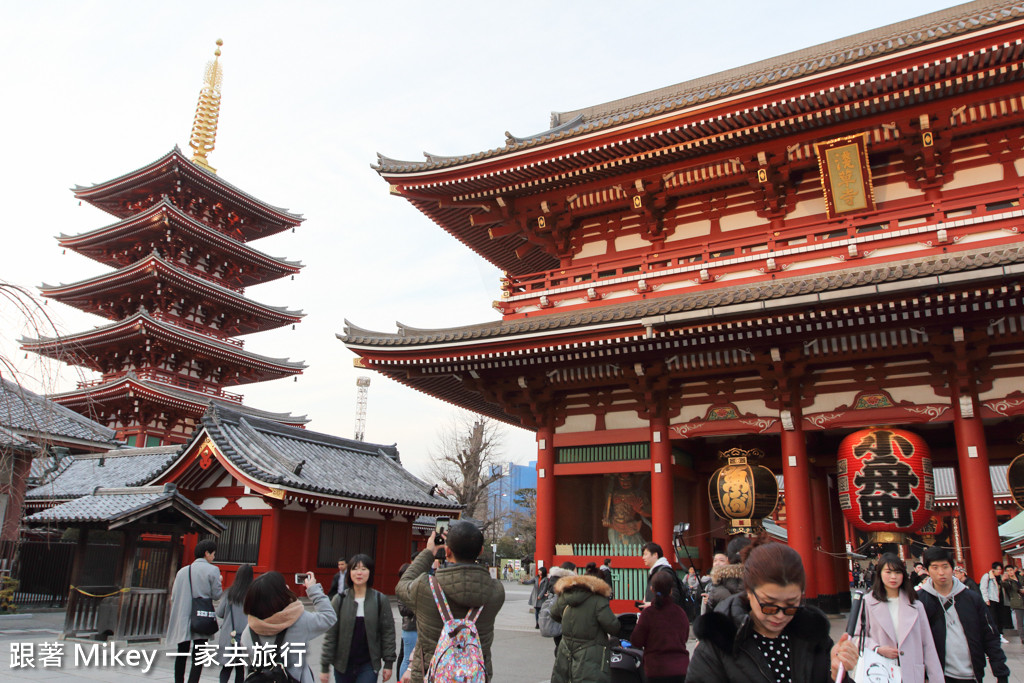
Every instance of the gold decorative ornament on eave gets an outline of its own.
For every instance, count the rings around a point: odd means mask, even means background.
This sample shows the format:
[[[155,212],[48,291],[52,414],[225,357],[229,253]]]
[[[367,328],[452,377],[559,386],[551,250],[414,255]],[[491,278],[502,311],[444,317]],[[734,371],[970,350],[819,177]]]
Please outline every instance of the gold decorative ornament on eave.
[[[818,160],[828,219],[854,212],[870,211],[875,209],[872,178],[867,150],[867,132],[813,144]]]
[[[194,151],[191,161],[215,174],[217,170],[208,164],[207,155],[214,150],[220,107],[223,72],[219,62],[223,41],[219,38],[216,42],[215,59],[206,65],[204,85],[200,92],[190,138],[189,145]]]

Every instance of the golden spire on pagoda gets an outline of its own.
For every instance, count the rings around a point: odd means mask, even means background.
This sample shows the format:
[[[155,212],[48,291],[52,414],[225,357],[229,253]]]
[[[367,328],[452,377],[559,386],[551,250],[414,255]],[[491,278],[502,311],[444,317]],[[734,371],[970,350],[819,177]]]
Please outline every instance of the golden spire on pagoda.
[[[210,166],[207,160],[207,155],[214,150],[220,106],[223,72],[219,62],[220,48],[223,44],[222,39],[217,39],[216,44],[218,46],[214,53],[215,59],[207,64],[205,71],[205,82],[200,92],[189,144],[194,151],[192,162],[216,174],[216,169]]]

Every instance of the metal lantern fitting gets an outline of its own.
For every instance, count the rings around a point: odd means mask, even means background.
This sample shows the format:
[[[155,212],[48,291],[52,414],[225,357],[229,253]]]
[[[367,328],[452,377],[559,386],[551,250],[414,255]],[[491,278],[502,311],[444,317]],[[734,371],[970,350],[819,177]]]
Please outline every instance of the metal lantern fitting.
[[[934,485],[930,451],[925,441],[917,434],[896,428],[869,428],[852,433],[841,442],[837,459],[839,499],[844,516],[856,528],[870,534],[872,542],[903,543],[906,535],[923,527],[932,516],[934,505]]]
[[[1014,501],[1019,507],[1024,508],[1024,453],[1014,458],[1008,467],[1007,472],[1007,479],[1011,495]],[[1017,441],[1022,441],[1019,437]]]
[[[765,466],[748,464],[748,459],[759,459],[765,454],[759,449],[748,450],[734,448],[727,451],[719,451],[719,457],[728,462],[714,472],[709,483],[709,497],[715,513],[729,523],[728,534],[753,533],[763,530],[762,520],[775,510],[778,500],[778,485],[775,475]]]

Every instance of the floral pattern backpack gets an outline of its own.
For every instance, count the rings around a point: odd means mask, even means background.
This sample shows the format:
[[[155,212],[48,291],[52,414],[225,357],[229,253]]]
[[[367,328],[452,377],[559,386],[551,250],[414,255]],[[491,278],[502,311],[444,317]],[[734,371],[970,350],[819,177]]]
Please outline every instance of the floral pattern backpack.
[[[486,683],[486,667],[476,622],[483,610],[483,605],[468,612],[465,618],[457,620],[453,617],[446,598],[435,577],[429,576],[429,582],[434,599],[443,623],[442,630],[425,678],[426,683]]]

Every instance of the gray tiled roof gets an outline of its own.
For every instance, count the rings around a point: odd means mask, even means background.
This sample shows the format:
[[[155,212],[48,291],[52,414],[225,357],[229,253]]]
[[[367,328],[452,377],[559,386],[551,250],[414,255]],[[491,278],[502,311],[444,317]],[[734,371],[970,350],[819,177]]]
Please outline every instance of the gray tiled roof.
[[[36,435],[55,440],[68,439],[93,443],[99,446],[112,446],[120,444],[116,439],[116,432],[75,412],[26,389],[0,376],[0,426],[21,436]]]
[[[145,169],[156,168],[175,157],[178,163],[184,163],[190,168],[206,177],[215,184],[225,188],[251,202],[259,208],[283,215],[297,224],[305,220],[301,214],[294,213],[285,208],[277,207],[258,199],[226,181],[217,174],[206,170],[191,161],[176,144],[173,149],[162,157],[140,168],[110,180],[89,186],[76,185],[73,189],[76,193],[81,192],[86,192],[100,185],[112,185],[132,176]]]
[[[202,419],[203,429],[198,429],[193,436],[194,441],[205,431],[222,453],[243,472],[254,479],[270,486],[294,489],[311,493],[359,500],[442,510],[457,510],[461,506],[442,497],[429,495],[430,486],[414,476],[401,465],[397,448],[347,439],[258,419],[218,406],[209,409]],[[146,478],[140,477],[134,484],[149,483],[159,474]]]
[[[667,87],[572,111],[551,113],[550,129],[536,134],[518,137],[506,132],[506,144],[501,147],[467,155],[445,156],[426,154],[424,161],[403,161],[378,154],[377,170],[386,173],[417,172],[495,157],[558,140],[562,140],[690,107],[823,73],[880,57],[888,56],[1020,19],[1024,14],[1024,5],[1018,0],[978,0],[754,63]]]
[[[782,299],[838,290],[871,287],[891,282],[983,269],[993,270],[1024,262],[1024,246],[1013,245],[1001,248],[984,248],[907,260],[897,263],[861,265],[809,276],[782,277],[768,282],[722,287],[702,291],[573,310],[452,328],[434,329],[418,329],[400,324],[398,333],[377,332],[358,327],[346,320],[344,333],[337,335],[345,344],[375,346],[408,347],[425,344],[448,343],[542,332],[622,321],[638,321],[642,318],[692,311],[707,311],[706,320],[711,321],[719,317],[716,308]],[[925,287],[934,288],[936,283],[929,278]],[[758,312],[747,310],[745,315]],[[1000,271],[999,277],[1009,274]]]
[[[161,487],[149,487],[133,489],[102,489],[90,494],[34,514],[24,518],[27,524],[57,524],[61,525],[91,523],[105,526],[109,529],[116,528],[141,514],[154,514],[172,507],[182,515],[190,519],[203,530],[219,532],[226,528],[223,524],[177,492],[173,484]]]
[[[26,501],[64,500],[91,494],[97,488],[125,487],[141,478],[147,480],[173,462],[183,447],[179,445],[122,449],[99,454],[74,457],[62,472],[47,483],[26,492]]]

